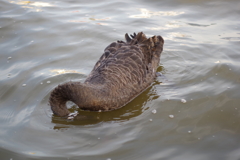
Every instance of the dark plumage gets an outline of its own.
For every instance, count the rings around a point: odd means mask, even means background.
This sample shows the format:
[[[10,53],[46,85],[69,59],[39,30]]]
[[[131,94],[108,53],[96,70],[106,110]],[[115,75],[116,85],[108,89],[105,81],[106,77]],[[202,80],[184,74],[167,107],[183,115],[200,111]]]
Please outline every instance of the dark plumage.
[[[66,106],[66,101],[72,101],[80,108],[84,110],[97,111],[108,111],[117,109],[127,104],[147,88],[149,87],[156,77],[156,71],[160,61],[160,56],[163,49],[164,39],[160,36],[154,36],[147,39],[144,33],[140,32],[141,33],[131,35],[131,39],[127,33],[125,36],[126,42],[121,41],[113,42],[105,49],[103,54],[95,65],[89,76],[86,79],[84,83],[76,82],[67,82],[56,87],[51,93],[49,101],[52,110],[55,115],[62,116],[66,116],[70,113]]]

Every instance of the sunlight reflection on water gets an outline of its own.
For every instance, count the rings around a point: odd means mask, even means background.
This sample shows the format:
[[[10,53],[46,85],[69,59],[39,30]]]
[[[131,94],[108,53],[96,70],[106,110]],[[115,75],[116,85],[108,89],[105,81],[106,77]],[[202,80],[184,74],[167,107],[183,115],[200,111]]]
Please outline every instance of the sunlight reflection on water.
[[[148,10],[144,8],[140,8],[139,11],[140,9],[141,14],[133,15],[128,16],[131,18],[150,18],[154,16],[177,16],[185,13],[183,12],[167,11],[154,11],[156,12]]]

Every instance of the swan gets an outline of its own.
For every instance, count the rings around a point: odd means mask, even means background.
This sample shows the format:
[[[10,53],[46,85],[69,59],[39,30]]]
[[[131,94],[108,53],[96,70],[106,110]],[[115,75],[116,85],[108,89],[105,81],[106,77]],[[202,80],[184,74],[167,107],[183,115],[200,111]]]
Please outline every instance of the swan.
[[[97,62],[91,72],[83,83],[79,82],[69,82],[59,85],[50,92],[49,103],[54,114],[62,117],[72,115],[66,106],[66,101],[73,101],[80,109],[92,111],[108,111],[115,110],[124,106],[131,101],[151,85],[156,77],[156,73],[160,60],[160,56],[163,49],[164,40],[160,35],[147,38],[143,32],[139,32],[138,34],[135,33],[129,36],[126,32],[125,36],[126,42],[122,41],[113,42],[108,46],[105,49],[103,54]]]

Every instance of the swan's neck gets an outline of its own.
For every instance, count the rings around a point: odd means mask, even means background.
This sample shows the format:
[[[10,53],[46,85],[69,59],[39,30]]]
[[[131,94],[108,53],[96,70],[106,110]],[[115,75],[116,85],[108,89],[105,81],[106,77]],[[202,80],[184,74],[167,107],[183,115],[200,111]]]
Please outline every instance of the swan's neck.
[[[101,98],[101,89],[98,87],[78,82],[69,82],[64,84],[60,85],[54,89],[51,93],[49,102],[53,113],[59,116],[66,116],[70,113],[66,106],[66,101],[71,101],[78,105],[78,107],[83,109],[90,110],[99,110],[97,106],[98,106]]]

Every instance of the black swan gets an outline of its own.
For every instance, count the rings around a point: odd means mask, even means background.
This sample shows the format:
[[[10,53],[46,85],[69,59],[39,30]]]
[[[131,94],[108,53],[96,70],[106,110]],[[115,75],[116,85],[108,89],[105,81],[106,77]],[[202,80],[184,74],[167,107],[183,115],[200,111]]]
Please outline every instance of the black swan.
[[[150,38],[147,38],[144,33],[140,32],[137,34],[135,33],[132,35],[125,34],[126,42],[120,41],[114,42],[107,46],[103,54],[95,65],[93,69],[86,79],[84,83],[76,82],[68,82],[57,86],[50,94],[49,103],[54,114],[58,116],[68,116],[70,113],[66,106],[66,101],[73,101],[81,110],[98,111],[109,111],[117,109],[124,106],[149,87],[156,77],[156,71],[160,61],[160,56],[163,49],[164,39],[160,36],[154,36]]]

